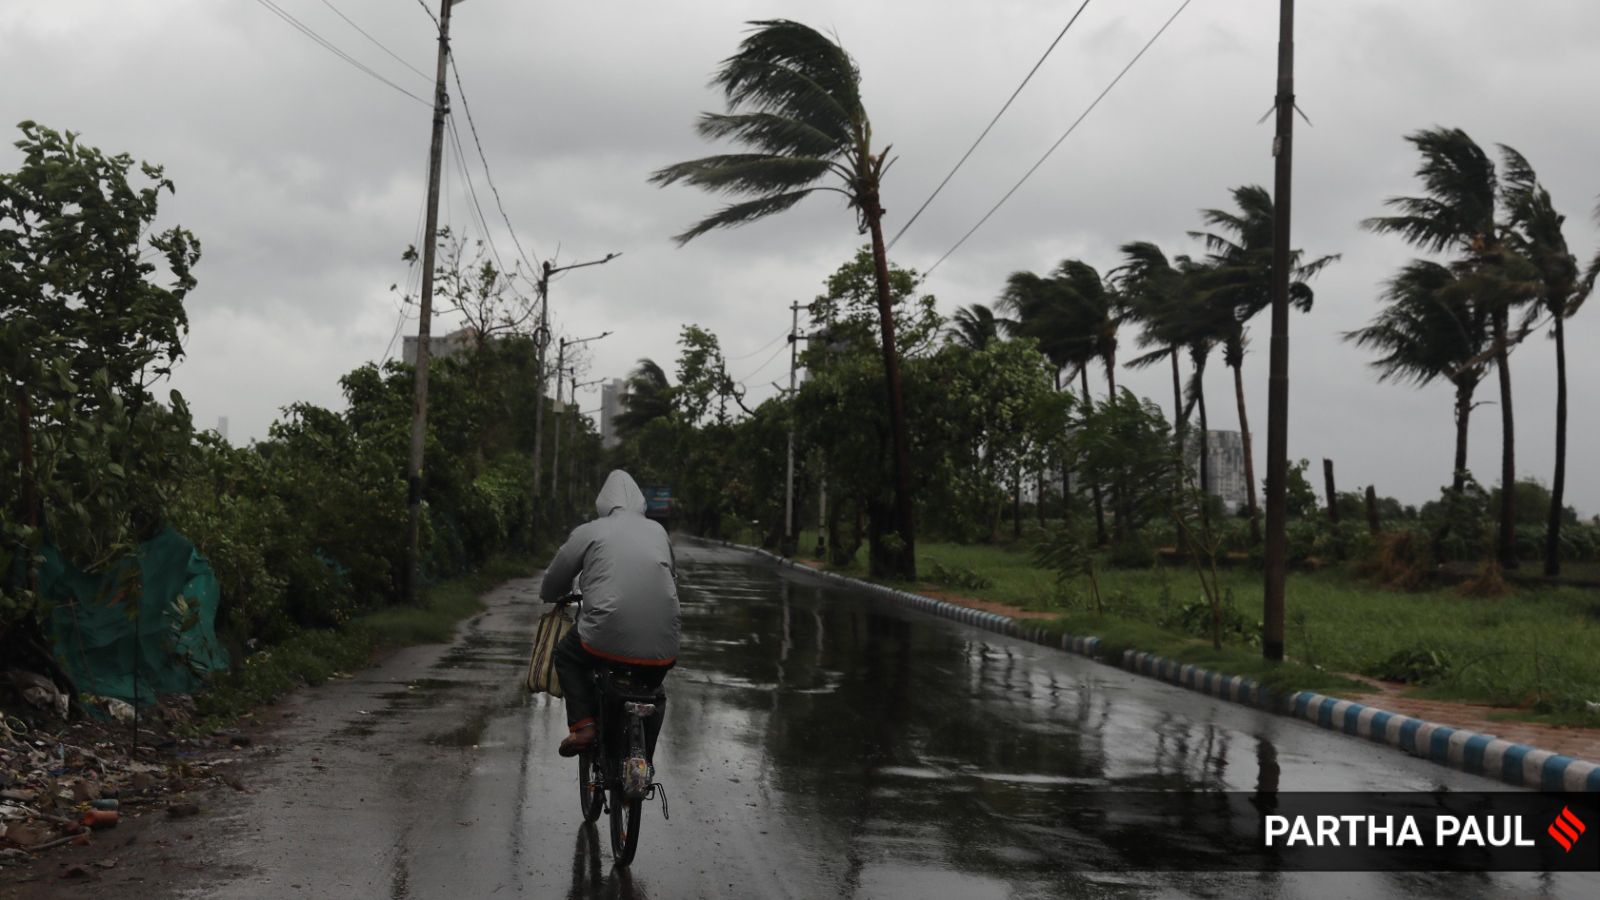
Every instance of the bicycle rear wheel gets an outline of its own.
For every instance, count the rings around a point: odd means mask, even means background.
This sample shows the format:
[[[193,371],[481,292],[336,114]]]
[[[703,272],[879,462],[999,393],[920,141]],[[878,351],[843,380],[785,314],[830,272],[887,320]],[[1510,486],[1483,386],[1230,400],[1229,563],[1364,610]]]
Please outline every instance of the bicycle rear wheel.
[[[592,750],[578,754],[578,777],[581,807],[584,823],[594,823],[598,818],[603,806],[604,797],[603,774],[597,752]]]
[[[631,863],[637,850],[642,819],[641,813],[642,799],[628,800],[624,792],[619,788],[612,788],[610,795],[610,830],[615,864],[625,866]]]

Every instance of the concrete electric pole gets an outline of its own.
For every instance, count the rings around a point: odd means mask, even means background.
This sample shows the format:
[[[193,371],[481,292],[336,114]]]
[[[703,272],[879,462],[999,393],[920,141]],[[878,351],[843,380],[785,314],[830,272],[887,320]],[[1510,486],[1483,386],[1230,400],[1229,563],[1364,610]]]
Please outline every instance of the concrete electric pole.
[[[407,473],[408,509],[408,537],[404,594],[408,602],[418,603],[420,575],[420,540],[423,467],[426,429],[433,287],[444,124],[448,109],[446,81],[449,52],[448,34],[454,0],[441,0],[434,107],[431,129],[425,234],[422,256],[422,270],[409,459]]]

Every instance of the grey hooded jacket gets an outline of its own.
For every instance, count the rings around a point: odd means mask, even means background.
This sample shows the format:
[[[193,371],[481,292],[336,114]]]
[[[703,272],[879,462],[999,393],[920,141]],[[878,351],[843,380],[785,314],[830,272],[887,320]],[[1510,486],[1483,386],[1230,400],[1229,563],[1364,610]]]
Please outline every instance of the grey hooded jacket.
[[[540,593],[545,602],[555,602],[565,595],[577,577],[583,598],[582,612],[575,628],[585,649],[602,658],[635,665],[667,665],[675,661],[678,652],[680,628],[679,604],[675,587],[675,561],[669,538],[661,525],[645,517],[646,503],[640,488],[624,470],[611,471],[596,500],[598,518],[576,528],[545,570]]]

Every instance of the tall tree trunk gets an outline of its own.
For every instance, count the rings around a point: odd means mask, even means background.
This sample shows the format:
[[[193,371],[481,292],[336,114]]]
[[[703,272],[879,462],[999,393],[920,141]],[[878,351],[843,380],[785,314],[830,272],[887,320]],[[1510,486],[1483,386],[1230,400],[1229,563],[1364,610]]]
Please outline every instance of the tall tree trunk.
[[[1013,482],[1013,539],[1020,539],[1022,528],[1021,493],[1022,487],[1022,469],[1019,462],[1016,467]]]
[[[1495,339],[1497,343],[1496,360],[1499,381],[1503,431],[1500,518],[1498,533],[1498,555],[1501,567],[1508,570],[1518,568],[1515,535],[1515,442],[1511,376],[1509,366],[1508,311],[1503,309],[1494,315]]]
[[[1459,496],[1464,489],[1468,463],[1467,460],[1470,416],[1473,407],[1472,399],[1476,386],[1476,381],[1463,380],[1456,383],[1455,419],[1456,431],[1454,463],[1451,485],[1452,494]]]
[[[1047,493],[1046,479],[1044,470],[1040,469],[1037,473],[1036,517],[1038,525],[1042,528],[1046,525],[1045,501]]]
[[[1170,350],[1170,355],[1174,405],[1173,428],[1177,451],[1176,490],[1181,492],[1184,483],[1185,425],[1186,418],[1183,405],[1179,361],[1179,349],[1175,344]],[[1181,550],[1183,543],[1182,526],[1175,525],[1174,550]],[[1174,509],[1179,498],[1176,493],[1172,498]]]
[[[910,456],[895,334],[887,258],[881,223],[882,212],[875,189],[870,195],[862,198],[870,226],[874,259],[883,353],[893,440],[895,487],[895,530],[898,534],[899,546],[889,559],[889,571],[873,572],[880,576],[889,575],[907,580],[916,580],[916,571],[913,516],[910,483]]]
[[[1103,354],[1102,358],[1105,369],[1108,386],[1108,399],[1115,399],[1117,392],[1117,388],[1115,374],[1115,350]]]
[[[1096,522],[1097,545],[1102,546],[1108,544],[1108,537],[1101,489],[1098,479],[1091,484],[1093,505]],[[1089,391],[1087,364],[1079,367],[1085,404],[1092,404]]]
[[[1252,545],[1259,545],[1262,540],[1253,458],[1252,440],[1249,425],[1242,376],[1242,363],[1231,367],[1233,371],[1243,456],[1244,475],[1247,491],[1247,505]]]
[[[1557,373],[1555,469],[1552,481],[1544,563],[1544,574],[1553,577],[1560,575],[1560,534],[1562,522],[1566,456],[1567,426],[1567,382],[1566,377],[1563,315],[1558,311],[1553,323],[1556,346]]]
[[[1060,460],[1060,467],[1062,498],[1061,509],[1063,522],[1071,515],[1071,496],[1070,473],[1066,455],[1063,451]],[[1055,376],[1055,387],[1057,392],[1063,391],[1062,376],[1062,371],[1060,367],[1056,367]]]
[[[1209,515],[1211,492],[1209,449],[1209,428],[1203,381],[1204,373],[1204,365],[1196,365],[1196,386],[1199,433],[1198,453],[1199,461],[1199,476],[1203,502],[1201,511],[1203,524],[1209,528],[1210,522]]]

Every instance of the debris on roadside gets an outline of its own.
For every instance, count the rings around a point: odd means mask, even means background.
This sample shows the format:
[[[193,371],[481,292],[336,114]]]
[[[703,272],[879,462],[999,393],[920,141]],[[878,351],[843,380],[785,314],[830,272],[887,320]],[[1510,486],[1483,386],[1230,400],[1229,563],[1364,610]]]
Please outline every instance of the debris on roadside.
[[[134,708],[122,700],[86,697],[84,706],[103,713],[104,722],[85,719],[66,721],[58,716],[58,702],[32,680],[7,672],[12,683],[38,689],[14,713],[0,708],[0,868],[29,863],[45,851],[67,844],[92,844],[96,832],[114,828],[125,818],[164,811],[172,819],[197,815],[201,808],[186,798],[189,792],[224,782],[239,791],[245,789],[236,777],[221,770],[241,748],[251,746],[249,736],[234,731],[194,734],[191,698],[184,696],[166,697],[161,705],[140,710],[135,731]],[[82,879],[92,871],[78,865],[63,876]],[[117,865],[115,858],[93,863],[102,869]],[[138,750],[129,753],[136,733]]]

